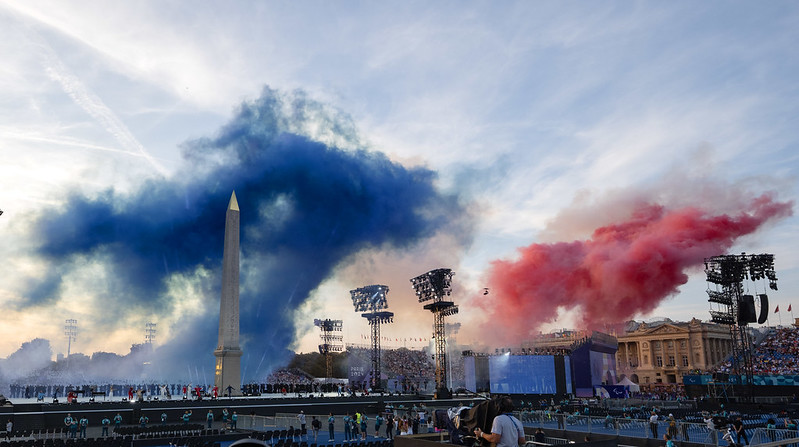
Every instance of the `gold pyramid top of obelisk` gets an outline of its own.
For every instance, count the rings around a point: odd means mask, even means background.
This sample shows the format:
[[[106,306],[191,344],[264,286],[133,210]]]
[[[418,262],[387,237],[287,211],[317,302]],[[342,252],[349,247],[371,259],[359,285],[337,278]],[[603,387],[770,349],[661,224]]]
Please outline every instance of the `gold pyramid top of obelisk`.
[[[230,210],[239,211],[239,207],[237,201],[235,193],[235,191],[234,190],[232,194],[230,200],[228,209]]]

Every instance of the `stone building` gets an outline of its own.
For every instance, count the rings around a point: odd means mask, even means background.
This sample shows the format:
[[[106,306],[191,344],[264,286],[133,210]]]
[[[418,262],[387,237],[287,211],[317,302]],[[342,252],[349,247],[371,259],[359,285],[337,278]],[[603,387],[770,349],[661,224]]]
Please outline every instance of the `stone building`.
[[[676,322],[666,319],[652,323],[634,322],[628,323],[623,334],[617,334],[618,348],[616,353],[617,365],[617,372],[619,379],[625,376],[639,385],[675,384],[682,383],[682,375],[696,370],[705,371],[710,370],[725,360],[731,351],[730,327],[713,323],[706,323],[695,318],[688,322]]]

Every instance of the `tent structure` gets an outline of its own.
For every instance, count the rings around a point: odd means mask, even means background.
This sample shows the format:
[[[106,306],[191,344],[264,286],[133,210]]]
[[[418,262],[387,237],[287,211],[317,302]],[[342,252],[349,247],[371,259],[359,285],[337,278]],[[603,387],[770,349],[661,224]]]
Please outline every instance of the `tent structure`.
[[[620,385],[628,387],[628,388],[631,393],[636,392],[640,392],[640,386],[631,381],[628,377],[624,377],[622,380],[617,383],[617,385]]]

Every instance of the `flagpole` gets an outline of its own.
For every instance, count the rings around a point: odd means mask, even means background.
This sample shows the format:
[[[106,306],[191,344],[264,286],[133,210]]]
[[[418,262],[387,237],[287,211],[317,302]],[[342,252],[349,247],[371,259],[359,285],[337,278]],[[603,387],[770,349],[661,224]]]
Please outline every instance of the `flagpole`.
[[[779,323],[779,327],[781,327],[782,326],[781,321],[781,314],[778,310]]]
[[[791,325],[794,325],[796,320],[794,318],[792,309],[792,305],[790,303],[788,309],[790,311],[791,315]]]

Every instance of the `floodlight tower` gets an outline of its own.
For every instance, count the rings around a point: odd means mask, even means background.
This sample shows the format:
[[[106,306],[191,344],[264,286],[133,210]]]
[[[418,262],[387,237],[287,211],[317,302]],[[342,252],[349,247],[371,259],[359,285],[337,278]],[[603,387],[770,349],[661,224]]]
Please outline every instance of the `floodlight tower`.
[[[326,369],[326,379],[332,378],[332,352],[341,352],[343,349],[343,336],[339,334],[334,334],[333,332],[342,332],[342,320],[320,319],[314,319],[314,325],[320,328],[321,332],[320,336],[322,343],[318,346],[320,354],[325,355]]]
[[[384,285],[370,285],[355,289],[350,291],[354,307],[356,312],[365,312],[360,315],[367,319],[371,328],[371,341],[372,346],[371,353],[372,373],[371,382],[373,391],[382,390],[381,373],[381,360],[380,325],[386,323],[392,323],[394,313],[382,310],[388,308],[386,295],[390,289]]]
[[[743,253],[739,255],[723,255],[704,259],[708,285],[707,291],[711,305],[711,321],[729,326],[731,339],[732,357],[732,373],[745,379],[746,385],[751,394],[751,386],[753,377],[752,352],[752,343],[746,326],[750,323],[764,323],[768,316],[768,297],[765,293],[757,295],[760,306],[759,317],[755,311],[755,296],[743,294],[745,281],[767,280],[770,290],[777,290],[777,278],[774,269],[774,258],[772,254],[749,255]]]
[[[157,330],[157,323],[147,322],[145,326],[145,344],[151,345],[155,342]]]
[[[67,360],[69,358],[71,351],[71,343],[76,340],[77,334],[77,320],[73,319],[65,319],[64,333],[68,340]]]
[[[434,316],[433,334],[436,351],[435,357],[436,385],[437,391],[448,394],[447,371],[447,364],[446,359],[447,353],[445,323],[445,317],[458,314],[458,307],[453,302],[444,299],[451,295],[451,279],[454,274],[451,269],[441,268],[425,273],[410,280],[420,303],[432,300],[432,302],[425,305],[424,309],[431,311]]]

